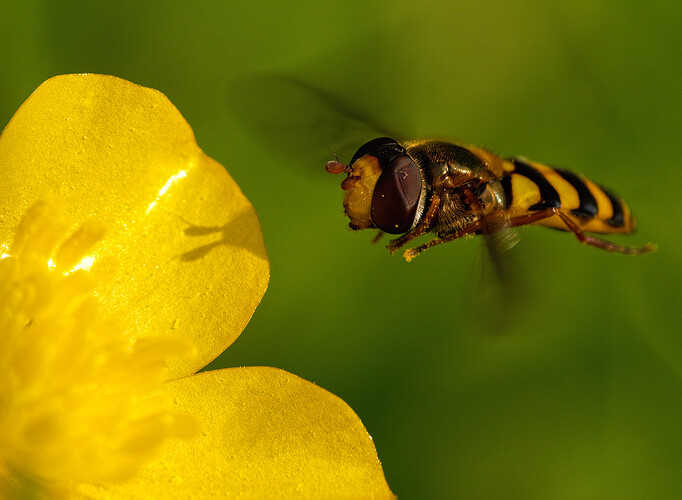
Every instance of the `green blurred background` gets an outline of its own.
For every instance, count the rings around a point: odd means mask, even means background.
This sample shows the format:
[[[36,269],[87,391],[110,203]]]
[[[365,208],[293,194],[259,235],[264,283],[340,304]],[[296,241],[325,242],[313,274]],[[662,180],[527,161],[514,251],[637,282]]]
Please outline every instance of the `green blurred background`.
[[[4,124],[40,82],[56,74],[82,72],[113,74],[165,92],[190,123],[203,150],[226,166],[259,212],[272,267],[270,287],[244,334],[211,366],[270,365],[289,370],[335,393],[354,408],[373,437],[390,486],[402,498],[682,498],[682,381],[680,189],[681,172],[682,6],[672,1],[429,2],[317,1],[266,2],[2,1],[0,8],[0,121]],[[520,155],[574,169],[615,190],[627,200],[639,220],[639,233],[615,241],[640,245],[652,240],[660,246],[658,253],[634,258],[580,246],[571,235],[541,228],[523,228],[512,258],[521,278],[512,293],[519,296],[510,312],[496,296],[480,297],[490,270],[478,240],[463,240],[432,249],[410,264],[369,243],[372,233],[349,233],[342,211],[341,178],[325,174],[322,163],[334,141],[273,106],[273,124],[294,123],[270,140],[244,126],[244,103],[235,80],[254,71],[291,75],[328,91],[406,135],[449,137],[483,145],[503,155]],[[279,149],[282,142],[305,145],[298,159]]]

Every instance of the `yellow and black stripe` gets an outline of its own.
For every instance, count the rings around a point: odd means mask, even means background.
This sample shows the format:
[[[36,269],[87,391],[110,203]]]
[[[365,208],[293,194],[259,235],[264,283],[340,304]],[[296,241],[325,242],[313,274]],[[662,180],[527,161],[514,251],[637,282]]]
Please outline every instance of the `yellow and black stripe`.
[[[559,209],[579,226],[584,231],[604,234],[615,233],[632,233],[636,225],[630,209],[624,201],[607,190],[584,177],[569,171],[529,161],[523,158],[503,160],[503,173],[500,180],[506,196],[506,207],[511,218],[525,215],[541,210],[551,208]],[[533,223],[563,230],[569,230],[561,218],[555,215]]]

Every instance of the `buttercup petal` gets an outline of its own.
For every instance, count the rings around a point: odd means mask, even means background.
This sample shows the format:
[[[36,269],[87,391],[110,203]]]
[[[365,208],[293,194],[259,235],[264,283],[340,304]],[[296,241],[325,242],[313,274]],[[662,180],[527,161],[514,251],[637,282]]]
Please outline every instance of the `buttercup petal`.
[[[106,317],[118,319],[134,338],[181,334],[193,340],[199,349],[196,358],[173,361],[168,375],[170,379],[196,372],[229,346],[245,327],[268,285],[269,267],[258,220],[253,208],[223,167],[200,151],[189,125],[163,94],[111,76],[95,75],[71,75],[55,77],[42,84],[19,109],[0,138],[0,251],[6,251],[22,214],[39,200],[49,198],[59,203],[64,217],[80,227],[90,218],[107,229],[104,237],[75,267],[90,269]]]
[[[86,485],[79,486],[80,494],[102,498],[256,498],[394,498],[386,482],[372,440],[351,408],[336,396],[313,384],[282,370],[264,367],[250,367],[210,371],[164,384],[162,391],[174,400],[173,412],[197,414],[203,422],[204,427],[200,437],[184,441],[169,441],[165,447],[160,458],[143,467],[137,477],[128,482],[105,487]]]

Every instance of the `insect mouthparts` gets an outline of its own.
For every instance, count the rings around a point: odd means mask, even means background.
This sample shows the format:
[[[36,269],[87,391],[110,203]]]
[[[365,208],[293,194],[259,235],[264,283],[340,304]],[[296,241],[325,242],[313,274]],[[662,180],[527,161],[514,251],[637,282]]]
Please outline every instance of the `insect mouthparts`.
[[[326,171],[332,174],[338,174],[351,171],[349,166],[344,164],[337,160],[331,160],[326,163],[325,167]]]

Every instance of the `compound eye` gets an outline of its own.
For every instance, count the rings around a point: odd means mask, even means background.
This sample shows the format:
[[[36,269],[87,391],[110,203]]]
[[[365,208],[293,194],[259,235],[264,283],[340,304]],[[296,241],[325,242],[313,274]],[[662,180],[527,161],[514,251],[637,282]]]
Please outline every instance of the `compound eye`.
[[[421,172],[412,159],[406,155],[402,155],[393,159],[388,167],[384,168],[378,179],[372,196],[371,219],[378,228],[385,232],[393,234],[401,234],[406,232],[412,227],[418,207],[422,186]]]

